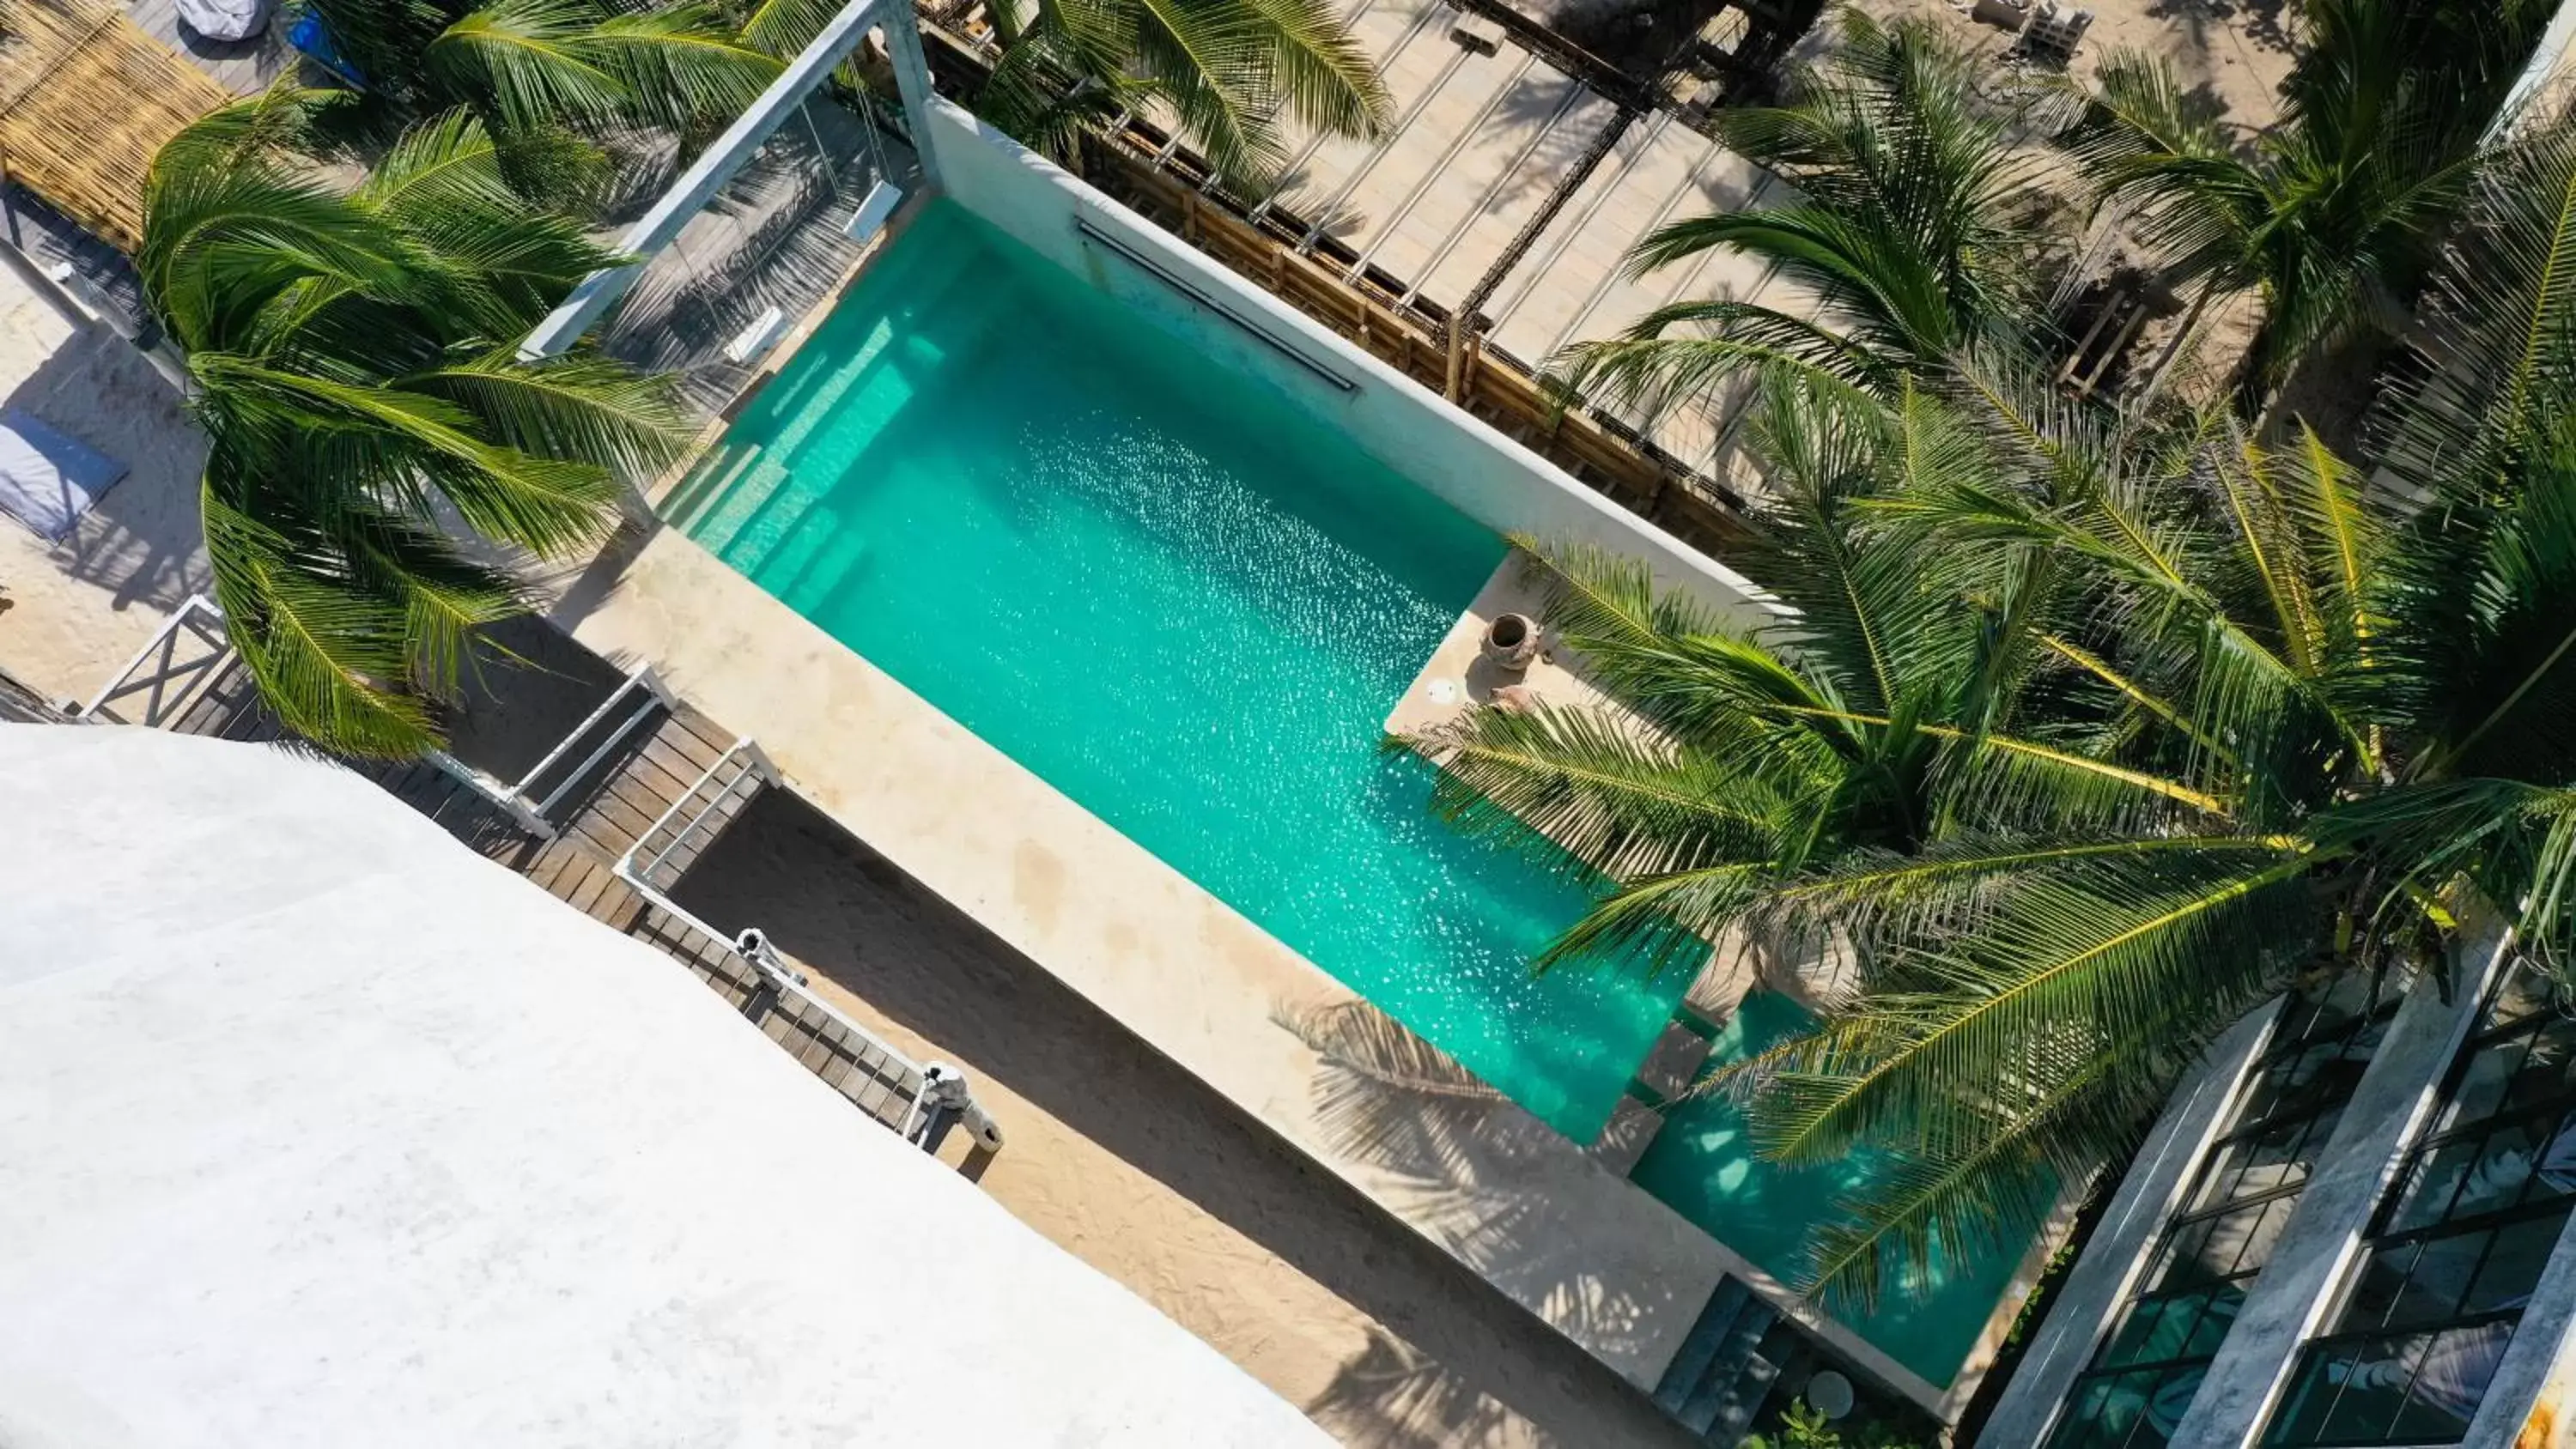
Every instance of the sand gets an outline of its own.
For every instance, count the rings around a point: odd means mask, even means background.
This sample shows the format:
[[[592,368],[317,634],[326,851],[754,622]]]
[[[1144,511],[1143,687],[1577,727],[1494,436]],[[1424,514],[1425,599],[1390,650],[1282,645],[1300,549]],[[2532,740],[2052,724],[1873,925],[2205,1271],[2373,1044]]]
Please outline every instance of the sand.
[[[2244,4],[2228,0],[2075,0],[2078,6],[2096,14],[2079,47],[2069,72],[2080,81],[2090,81],[2106,57],[2123,49],[2163,57],[2219,120],[2246,142],[2278,120],[2277,88],[2292,66],[2295,20],[2283,0]],[[2010,32],[1970,17],[1967,6],[1944,0],[1858,0],[1858,8],[1885,21],[1910,16],[1930,17],[1983,51],[1999,55],[2013,42]]]
[[[11,518],[0,514],[0,665],[49,699],[87,699],[150,637],[180,601],[212,583],[199,531],[196,485],[205,447],[174,386],[114,330],[26,270],[23,257],[0,258],[0,403],[24,411],[129,466],[129,474],[105,493],[62,543],[48,543]]]
[[[1025,1222],[1143,1296],[1351,1444],[1367,1446],[1683,1445],[1687,1438],[1635,1390],[1332,1178],[1307,1165],[1267,1132],[791,794],[764,793],[682,882],[681,902],[727,930],[756,923],[809,970],[832,1001],[911,1052],[961,1065],[1007,1135],[1003,1151],[978,1167],[982,1186]]]

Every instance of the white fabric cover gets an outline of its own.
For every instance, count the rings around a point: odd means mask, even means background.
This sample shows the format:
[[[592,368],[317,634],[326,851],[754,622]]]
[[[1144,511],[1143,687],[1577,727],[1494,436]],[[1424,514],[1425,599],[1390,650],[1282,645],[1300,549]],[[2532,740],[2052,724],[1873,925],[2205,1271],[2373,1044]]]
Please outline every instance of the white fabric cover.
[[[11,514],[47,541],[60,542],[102,494],[126,475],[128,467],[17,408],[0,411],[0,512]]]
[[[1042,1239],[960,1176],[861,1115],[666,955],[582,916],[348,772],[276,749],[125,728],[0,724],[0,1277],[0,1443],[15,1449],[624,1445],[1293,1446],[1329,1443],[1304,1417],[1126,1290]]]
[[[256,34],[265,27],[268,17],[268,0],[174,0],[179,18],[196,34],[214,41],[238,41]]]

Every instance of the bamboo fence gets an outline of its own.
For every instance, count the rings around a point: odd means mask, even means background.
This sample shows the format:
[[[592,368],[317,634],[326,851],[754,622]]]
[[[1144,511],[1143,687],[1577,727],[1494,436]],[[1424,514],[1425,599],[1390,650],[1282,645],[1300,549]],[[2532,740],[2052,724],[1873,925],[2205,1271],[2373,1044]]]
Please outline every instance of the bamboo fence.
[[[235,96],[133,23],[109,0],[11,0],[0,6],[0,175],[19,181],[82,226],[130,255],[141,243],[145,179],[160,147],[180,130]]]
[[[1541,381],[1485,350],[1475,328],[1454,337],[1446,319],[1404,306],[1368,285],[1356,285],[1282,237],[1155,163],[1159,137],[1142,136],[1132,127],[1116,136],[1088,136],[1081,168],[1087,181],[1159,223],[1202,252],[1392,365],[1619,504],[1714,555],[1747,543],[1754,525],[1721,481],[1700,475],[1610,416],[1560,402]],[[932,72],[951,93],[981,84],[991,60],[975,42],[935,22],[923,27]]]
[[[1720,552],[1745,543],[1751,527],[1743,513],[1705,480],[1605,419],[1560,403],[1535,379],[1485,352],[1472,332],[1453,353],[1447,330],[1345,281],[1341,275],[1252,224],[1118,142],[1105,141],[1088,149],[1088,180],[1172,230],[1194,247],[1422,383],[1613,500],[1709,552]]]

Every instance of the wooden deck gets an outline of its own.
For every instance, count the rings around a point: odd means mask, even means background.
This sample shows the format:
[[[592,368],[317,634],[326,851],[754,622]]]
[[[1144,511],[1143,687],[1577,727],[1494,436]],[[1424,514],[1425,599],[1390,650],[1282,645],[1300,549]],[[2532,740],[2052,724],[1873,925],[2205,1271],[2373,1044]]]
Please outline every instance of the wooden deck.
[[[553,839],[540,838],[473,789],[435,765],[343,761],[477,851],[520,872],[566,903],[621,932],[649,942],[682,962],[815,1074],[884,1125],[901,1130],[920,1082],[915,1070],[799,995],[779,991],[726,944],[650,903],[614,874],[613,865],[673,802],[685,795],[737,738],[682,701],[675,709],[656,706],[647,727],[578,783],[554,818],[559,828]],[[288,742],[236,657],[226,659],[170,727],[180,732],[250,742]]]
[[[286,21],[275,13],[260,34],[239,42],[218,42],[199,36],[179,19],[173,0],[131,0],[125,10],[135,25],[179,54],[226,89],[243,97],[259,92],[298,63],[298,57],[285,40]]]

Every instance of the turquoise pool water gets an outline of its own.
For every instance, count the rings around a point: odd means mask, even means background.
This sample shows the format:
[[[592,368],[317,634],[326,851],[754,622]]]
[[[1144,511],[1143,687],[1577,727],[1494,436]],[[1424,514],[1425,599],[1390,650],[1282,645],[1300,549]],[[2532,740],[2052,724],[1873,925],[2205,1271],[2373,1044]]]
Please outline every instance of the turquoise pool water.
[[[1631,1178],[1693,1222],[1785,1283],[1802,1279],[1808,1229],[1831,1215],[1836,1198],[1865,1182],[1872,1166],[1862,1161],[1797,1170],[1756,1160],[1739,1110],[1715,1096],[1676,1106]],[[2018,1252],[1947,1265],[1927,1282],[1882,1295],[1876,1314],[1843,1320],[1863,1337],[1933,1384],[1945,1387],[1955,1378],[2020,1265]],[[1712,1045],[1707,1069],[1749,1058],[1806,1028],[1813,1019],[1787,996],[1759,990],[1745,998]]]
[[[675,520],[753,581],[1578,1141],[1595,1137],[1686,983],[1608,964],[1532,977],[1528,961],[1585,907],[1584,889],[1526,859],[1459,837],[1427,816],[1430,768],[1377,750],[1381,721],[1506,551],[1499,539],[1266,391],[1135,318],[951,204],[934,202],[888,250],[728,432],[724,454],[674,501]]]

